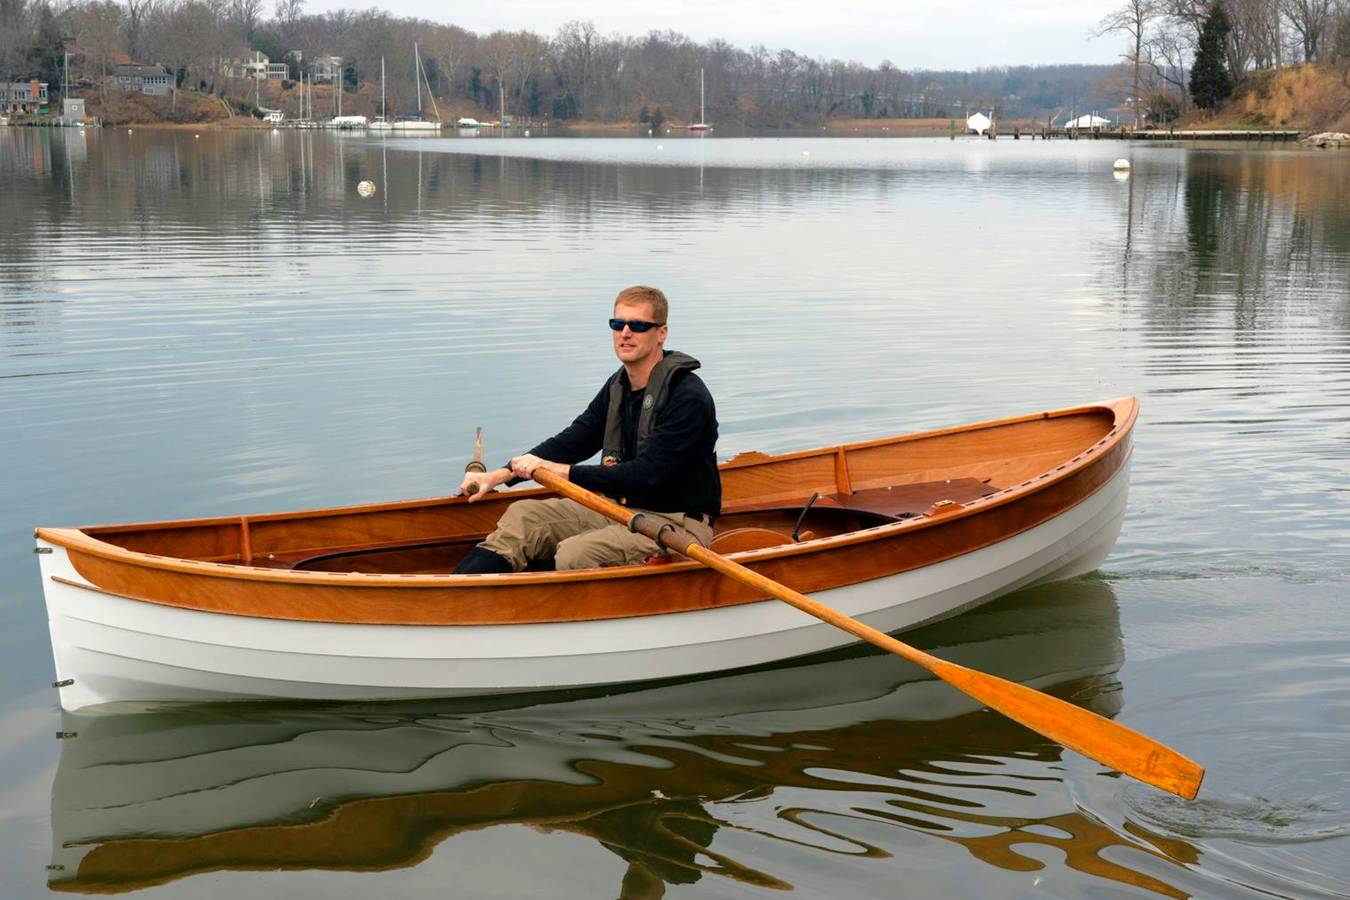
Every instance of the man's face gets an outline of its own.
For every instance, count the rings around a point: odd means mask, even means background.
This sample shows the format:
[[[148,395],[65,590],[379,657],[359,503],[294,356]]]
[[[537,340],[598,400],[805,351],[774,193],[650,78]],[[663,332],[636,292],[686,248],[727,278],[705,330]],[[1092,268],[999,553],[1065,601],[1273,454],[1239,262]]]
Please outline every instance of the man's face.
[[[637,332],[627,325],[619,331],[612,332],[615,352],[621,363],[630,364],[644,362],[654,357],[659,360],[669,327],[663,324],[643,332]],[[625,320],[655,321],[651,304],[647,302],[618,302],[614,309],[614,318]]]

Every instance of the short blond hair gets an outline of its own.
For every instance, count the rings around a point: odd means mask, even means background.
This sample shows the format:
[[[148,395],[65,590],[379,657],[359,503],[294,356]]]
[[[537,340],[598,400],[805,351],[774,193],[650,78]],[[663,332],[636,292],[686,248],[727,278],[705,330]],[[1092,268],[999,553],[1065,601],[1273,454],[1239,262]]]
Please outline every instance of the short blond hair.
[[[650,303],[654,320],[659,324],[663,325],[667,323],[668,315],[668,300],[662,291],[653,287],[642,285],[634,285],[621,290],[615,299],[615,308],[621,303]]]

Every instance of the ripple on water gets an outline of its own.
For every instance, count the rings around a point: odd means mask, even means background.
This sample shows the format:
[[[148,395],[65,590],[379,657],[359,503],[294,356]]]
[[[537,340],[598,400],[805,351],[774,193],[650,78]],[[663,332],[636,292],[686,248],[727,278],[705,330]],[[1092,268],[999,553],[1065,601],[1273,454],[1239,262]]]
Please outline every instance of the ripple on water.
[[[1214,892],[1216,882],[1226,885],[1224,892],[1251,890],[1287,897],[1344,896],[1348,870],[1339,838],[1350,836],[1350,762],[1345,755],[1345,734],[1350,698],[1350,672],[1341,643],[1306,641],[1196,650],[1152,660],[1127,682],[1135,698],[1168,681],[1192,684],[1195,690],[1174,696],[1165,710],[1144,702],[1124,707],[1136,713],[1130,724],[1153,736],[1160,736],[1207,767],[1199,798],[1189,802],[1133,782],[1122,785],[1113,779],[1087,779],[1077,782],[1082,806],[1123,832],[1144,831],[1189,847],[1206,862],[1192,873],[1211,885],[1200,894]]]

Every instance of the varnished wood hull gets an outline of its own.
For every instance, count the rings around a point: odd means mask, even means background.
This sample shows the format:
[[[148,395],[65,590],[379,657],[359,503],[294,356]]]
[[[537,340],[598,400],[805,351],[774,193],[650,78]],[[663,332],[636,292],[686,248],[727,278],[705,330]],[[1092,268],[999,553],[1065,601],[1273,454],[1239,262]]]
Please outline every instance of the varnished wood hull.
[[[532,691],[694,675],[809,654],[849,643],[849,636],[775,601],[767,601],[691,563],[578,572],[479,576],[295,571],[213,561],[201,551],[201,539],[235,520],[202,520],[136,529],[39,530],[44,589],[63,708],[72,709],[118,701],[286,698],[354,700]],[[1090,572],[1111,549],[1125,511],[1131,431],[1138,404],[1130,400],[897,440],[895,456],[920,460],[895,483],[936,470],[924,456],[929,442],[940,444],[933,459],[962,452],[954,440],[967,434],[989,446],[965,453],[980,460],[950,474],[1007,470],[1020,480],[976,501],[853,532],[735,555],[736,559],[882,631],[895,632],[946,617],[1025,585]],[[867,455],[887,442],[731,462],[724,473],[730,509],[805,497],[822,467],[844,497],[886,480]],[[311,547],[324,523],[358,517],[377,533],[402,506],[275,518],[304,533],[290,540]],[[429,513],[443,529],[485,513],[456,501],[439,501]],[[1022,434],[1014,457],[1047,456],[1039,475],[998,458],[995,444]],[[197,553],[190,559],[132,548],[172,538]],[[270,521],[253,527],[252,540],[268,541]],[[1065,445],[1061,453],[1043,450],[1051,438]]]

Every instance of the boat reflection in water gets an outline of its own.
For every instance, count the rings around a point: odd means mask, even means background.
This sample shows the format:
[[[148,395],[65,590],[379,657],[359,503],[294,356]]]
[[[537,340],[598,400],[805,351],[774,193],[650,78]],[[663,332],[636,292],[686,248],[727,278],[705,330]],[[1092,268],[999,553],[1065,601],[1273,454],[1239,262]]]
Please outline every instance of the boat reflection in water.
[[[1178,889],[1123,864],[1111,848],[1130,847],[1157,860],[1187,860],[1191,847],[1135,829],[1122,834],[1072,806],[1062,786],[1061,748],[1002,718],[979,711],[976,702],[889,655],[855,648],[801,664],[652,687],[621,694],[310,707],[272,704],[181,706],[115,715],[64,714],[61,757],[53,790],[53,890],[116,893],[218,870],[381,870],[418,865],[440,843],[460,833],[502,824],[522,824],[591,838],[627,861],[623,895],[659,894],[661,886],[720,876],[763,887],[791,888],[789,881],[718,846],[750,839],[790,842],[796,852],[885,858],[892,852],[847,833],[849,819],[898,826],[931,839],[960,843],[977,859],[1002,869],[1029,871],[1043,866],[1014,845],[1043,845],[1060,850],[1067,866],[1091,876],[1180,897]],[[1113,677],[1124,657],[1115,597],[1104,581],[1080,580],[1028,591],[910,635],[918,645],[957,662],[1039,687],[1111,716],[1122,695]],[[728,828],[739,841],[717,841]]]

